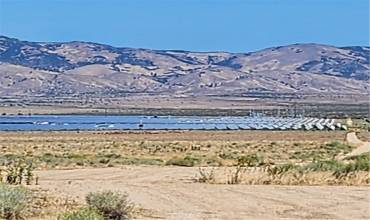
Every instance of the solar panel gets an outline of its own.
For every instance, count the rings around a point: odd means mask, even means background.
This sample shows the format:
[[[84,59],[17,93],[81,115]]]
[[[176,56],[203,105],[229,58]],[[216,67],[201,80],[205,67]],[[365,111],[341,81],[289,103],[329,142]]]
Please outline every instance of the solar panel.
[[[317,129],[322,130],[325,128],[319,123],[316,123],[315,126]]]
[[[227,128],[230,130],[238,130],[239,128],[237,125],[233,124],[229,124],[228,126],[227,124]]]
[[[238,125],[240,129],[247,130],[251,128],[247,125],[245,124],[244,124],[240,124]]]
[[[216,127],[217,130],[227,130],[227,126],[224,124],[217,124]]]

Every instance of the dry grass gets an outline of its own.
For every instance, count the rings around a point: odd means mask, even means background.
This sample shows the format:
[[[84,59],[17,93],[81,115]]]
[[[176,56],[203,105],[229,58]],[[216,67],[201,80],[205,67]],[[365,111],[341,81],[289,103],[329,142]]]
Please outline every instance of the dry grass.
[[[256,154],[267,160],[276,163],[303,163],[315,160],[331,159],[335,156],[349,152],[351,148],[343,143],[344,132],[266,132],[262,131],[208,132],[192,132],[84,132],[80,133],[74,132],[34,132],[26,133],[6,132],[0,133],[0,165],[7,161],[19,158],[32,159],[39,168],[91,167],[103,167],[127,165],[174,165],[197,166],[228,166],[233,164],[241,155]]]
[[[370,173],[367,171],[359,171],[353,172],[340,178],[336,177],[333,172],[327,171],[306,171],[308,172],[291,171],[287,172],[282,175],[272,175],[267,172],[259,170],[251,170],[245,169],[239,172],[238,181],[235,181],[235,174],[237,170],[236,168],[227,167],[225,168],[202,168],[202,174],[198,174],[194,177],[194,181],[212,184],[235,184],[258,185],[349,185],[347,186],[354,185],[359,186],[370,185]]]
[[[47,172],[51,168],[55,169],[68,168],[114,167],[125,167],[125,165],[151,165],[147,168],[163,169],[180,167],[189,169],[193,166],[197,166],[198,172],[194,178],[196,172],[191,175],[196,182],[215,184],[267,185],[370,185],[370,175],[367,169],[368,159],[361,161],[358,165],[348,166],[352,161],[340,163],[333,159],[351,151],[352,147],[344,143],[345,132],[280,132],[246,131],[209,132],[203,131],[181,132],[164,132],[18,132],[0,132],[0,166],[4,175],[9,162],[19,159],[33,162],[38,172]],[[33,219],[54,219],[61,213],[81,207],[81,202],[40,190],[47,185],[41,177],[41,186],[29,186],[36,191],[31,207]],[[88,184],[95,181],[94,176],[100,180],[101,173],[86,176]],[[73,181],[63,179],[63,187],[69,188]],[[136,174],[144,179],[149,178],[153,171],[148,174]],[[78,170],[79,174],[86,172]],[[151,181],[145,181],[146,185]]]
[[[354,157],[346,161],[330,160],[317,161],[301,164],[295,164],[289,163],[276,165],[272,163],[267,163],[261,158],[255,155],[251,155],[240,157],[235,167],[217,168],[199,168],[199,172],[194,179],[197,182],[219,184],[239,184],[262,185],[370,185],[370,154],[363,155]]]
[[[72,132],[50,132],[0,133],[0,164],[5,165],[17,159],[32,161],[38,169],[61,168],[108,167],[130,165],[174,166],[227,167],[227,172],[218,169],[210,171],[206,169],[200,171],[199,182],[208,182],[237,184],[241,183],[254,184],[315,184],[332,184],[367,185],[370,177],[362,170],[357,170],[344,178],[337,178],[334,174],[336,167],[344,167],[344,165],[337,163],[334,159],[351,151],[352,147],[341,141],[344,137],[344,133],[340,132],[272,132],[268,133],[255,131],[249,132],[199,132],[84,132],[80,133]],[[280,175],[271,175],[266,168],[276,169],[282,166],[288,167],[288,170],[283,170]],[[310,167],[305,170],[301,168],[289,169],[290,164],[294,167]],[[325,171],[321,166],[331,168]],[[266,134],[271,134],[267,139]]]

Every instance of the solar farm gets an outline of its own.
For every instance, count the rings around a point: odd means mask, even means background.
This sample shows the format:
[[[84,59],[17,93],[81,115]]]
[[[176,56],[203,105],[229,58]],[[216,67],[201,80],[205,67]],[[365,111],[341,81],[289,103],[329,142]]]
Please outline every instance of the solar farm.
[[[299,117],[281,117],[260,115],[256,115],[241,117],[218,117],[184,116],[88,116],[66,115],[53,116],[43,115],[35,116],[9,116],[0,118],[0,130],[18,130],[22,131],[33,130],[327,130],[331,131],[338,130],[347,130],[347,127],[338,122],[334,119]]]
[[[335,119],[311,118],[298,118],[268,117],[232,117],[214,118],[214,117],[198,119],[188,118],[180,118],[174,122],[170,123],[159,124],[148,121],[145,123],[141,121],[138,128],[145,129],[172,129],[206,130],[333,130],[347,130],[347,126],[336,122]]]

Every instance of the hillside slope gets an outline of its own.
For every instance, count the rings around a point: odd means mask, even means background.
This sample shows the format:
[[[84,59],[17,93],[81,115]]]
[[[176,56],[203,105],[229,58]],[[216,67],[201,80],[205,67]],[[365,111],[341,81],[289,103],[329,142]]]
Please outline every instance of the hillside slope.
[[[333,46],[314,44],[297,44],[271,48],[249,53],[205,52],[173,51],[143,49],[119,48],[90,42],[43,43],[29,42],[11,38],[0,36],[0,96],[73,96],[118,97],[129,94],[160,94],[192,96],[248,96],[248,94],[322,94],[326,95],[369,94],[370,58],[370,48],[358,46],[337,48]]]

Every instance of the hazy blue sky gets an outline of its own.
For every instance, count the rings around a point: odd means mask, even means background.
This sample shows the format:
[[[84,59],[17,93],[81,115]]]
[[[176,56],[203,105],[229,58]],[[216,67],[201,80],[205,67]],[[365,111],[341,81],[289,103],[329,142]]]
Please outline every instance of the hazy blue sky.
[[[0,0],[0,34],[30,41],[67,41],[78,40],[98,42],[116,46],[161,49],[178,49],[202,51],[213,51],[217,50],[241,52],[251,51],[278,45],[313,42],[340,46],[347,45],[369,45],[369,0],[220,0],[74,0]]]

